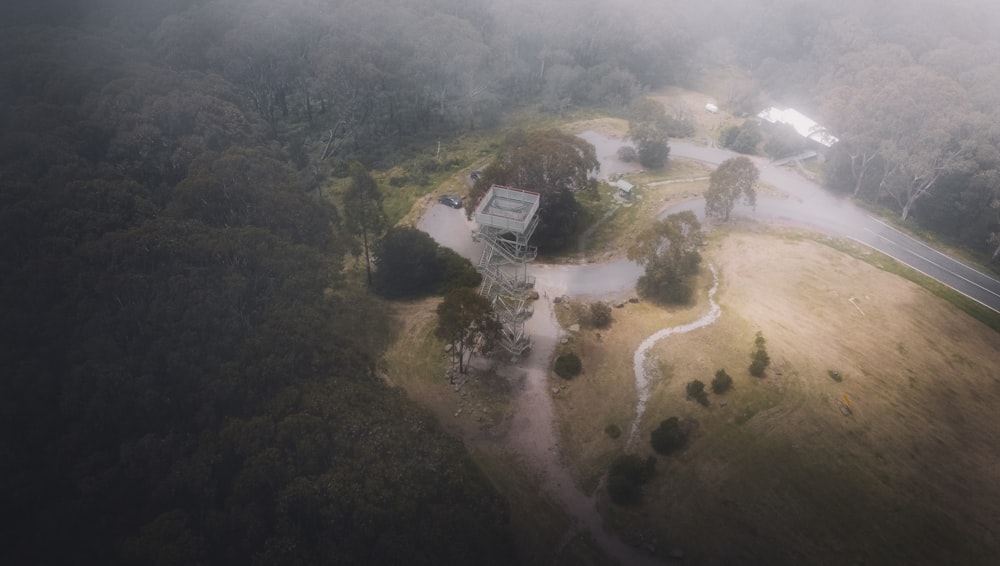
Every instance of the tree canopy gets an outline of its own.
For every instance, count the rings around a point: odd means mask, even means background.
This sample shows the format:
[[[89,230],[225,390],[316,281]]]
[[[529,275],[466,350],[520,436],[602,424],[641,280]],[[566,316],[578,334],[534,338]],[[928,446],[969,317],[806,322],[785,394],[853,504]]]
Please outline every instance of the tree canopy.
[[[376,244],[376,258],[377,268],[374,273],[374,290],[384,297],[392,299],[414,298],[431,294],[442,294],[461,287],[474,287],[480,284],[481,277],[470,262],[450,249],[440,246],[426,233],[411,227],[394,227]]]
[[[460,372],[465,373],[468,361],[467,356],[480,351],[490,351],[499,339],[502,327],[490,299],[481,295],[473,287],[459,287],[447,293],[437,308],[438,324],[434,334],[453,346],[454,357],[458,362]]]
[[[705,194],[705,205],[706,217],[720,220],[724,222],[728,220],[736,202],[742,198],[744,202],[752,206],[756,201],[756,191],[759,171],[750,159],[742,156],[725,160],[710,174],[709,187]]]
[[[597,181],[591,177],[599,168],[595,148],[583,139],[557,130],[525,131],[519,130],[508,134],[493,160],[484,170],[474,186],[467,206],[473,209],[493,184],[537,192],[541,195],[538,214],[539,224],[533,237],[533,242],[549,251],[562,249],[569,244],[577,230],[579,207],[575,195],[583,191],[596,191]]]
[[[671,417],[662,421],[656,429],[651,432],[651,446],[659,453],[668,455],[682,448],[687,442],[688,438],[688,434],[681,425],[680,420],[676,417]]]
[[[687,303],[692,295],[691,279],[698,271],[701,261],[701,256],[698,250],[702,243],[701,226],[693,212],[687,211],[670,215],[639,235],[635,243],[628,249],[628,258],[645,266],[645,273],[638,279],[637,288],[643,296],[663,303]]]
[[[654,169],[663,167],[669,154],[669,123],[662,106],[656,101],[649,99],[642,99],[630,108],[628,137],[637,145],[637,154],[639,163],[645,167]]]

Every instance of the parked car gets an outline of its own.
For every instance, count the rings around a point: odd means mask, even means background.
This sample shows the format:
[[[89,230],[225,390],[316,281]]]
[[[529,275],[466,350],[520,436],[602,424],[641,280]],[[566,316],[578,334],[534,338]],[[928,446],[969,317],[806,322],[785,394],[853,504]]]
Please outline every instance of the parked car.
[[[457,209],[462,208],[462,200],[460,197],[449,195],[445,195],[440,197],[439,198],[439,202],[446,205]]]

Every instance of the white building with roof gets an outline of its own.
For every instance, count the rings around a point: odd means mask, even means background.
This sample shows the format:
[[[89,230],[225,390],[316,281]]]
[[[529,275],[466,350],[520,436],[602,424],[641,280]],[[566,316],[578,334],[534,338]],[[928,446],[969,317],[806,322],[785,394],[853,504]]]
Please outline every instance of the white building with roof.
[[[758,118],[773,124],[786,124],[792,126],[799,135],[826,147],[832,147],[839,139],[829,133],[826,128],[796,110],[789,108],[779,108],[773,106],[757,114]]]

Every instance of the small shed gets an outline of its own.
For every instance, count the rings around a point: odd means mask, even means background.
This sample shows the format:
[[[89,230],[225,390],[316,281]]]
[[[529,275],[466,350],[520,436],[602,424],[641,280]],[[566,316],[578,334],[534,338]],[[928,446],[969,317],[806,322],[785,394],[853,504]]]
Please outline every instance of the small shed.
[[[619,195],[625,198],[630,199],[632,198],[633,194],[634,185],[631,183],[623,179],[620,179],[615,182],[615,185],[618,189]]]

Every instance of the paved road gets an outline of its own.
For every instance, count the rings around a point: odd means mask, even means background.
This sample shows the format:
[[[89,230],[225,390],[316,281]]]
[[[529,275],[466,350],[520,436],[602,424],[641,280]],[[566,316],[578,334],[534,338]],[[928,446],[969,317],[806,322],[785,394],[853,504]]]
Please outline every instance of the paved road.
[[[761,172],[761,182],[772,186],[788,194],[788,198],[760,198],[755,211],[742,205],[735,210],[735,214],[765,220],[806,226],[832,235],[850,238],[881,252],[945,284],[995,311],[1000,312],[1000,281],[958,261],[895,229],[844,199],[833,196],[814,183],[789,170],[773,166],[768,162],[758,159],[757,164]],[[709,148],[683,142],[671,142],[671,157],[698,160],[713,165],[738,154],[716,148]],[[701,214],[704,208],[703,201],[694,201],[683,206]]]
[[[755,210],[739,204],[732,214],[769,222],[802,226],[833,235],[852,239],[892,257],[1000,313],[1000,281],[957,261],[902,233],[855,206],[847,199],[835,196],[789,169],[774,166],[758,157],[756,163],[761,173],[761,182],[776,188],[788,196],[780,198],[759,198]],[[635,280],[644,272],[641,267],[626,259],[610,263],[579,265],[529,265],[529,273],[548,287],[560,290],[560,294],[597,296],[634,293]],[[432,235],[437,241],[475,262],[481,253],[481,245],[471,241],[471,225],[465,221],[464,212],[436,204],[420,221],[417,227]],[[580,135],[595,146],[602,165],[602,175],[609,171],[624,173],[638,166],[618,161],[616,152],[622,141],[590,130]],[[738,154],[723,149],[707,147],[674,140],[671,144],[671,158],[693,160],[715,165]],[[684,203],[667,211],[692,210],[702,219],[704,215],[704,201],[699,199]]]

